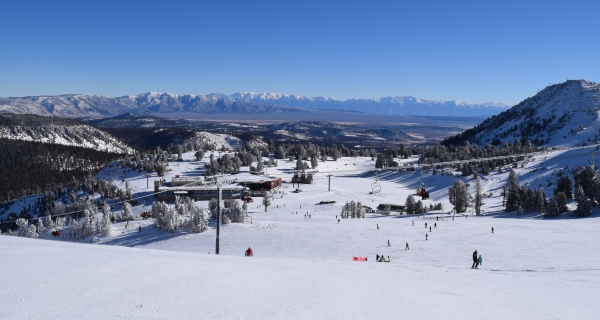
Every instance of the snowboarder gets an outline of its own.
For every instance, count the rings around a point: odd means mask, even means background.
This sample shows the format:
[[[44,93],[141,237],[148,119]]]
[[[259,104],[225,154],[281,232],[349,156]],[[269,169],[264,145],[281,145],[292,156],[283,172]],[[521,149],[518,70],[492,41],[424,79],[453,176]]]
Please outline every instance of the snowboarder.
[[[428,234],[426,234],[426,240],[428,240]]]
[[[437,223],[434,223],[434,228],[437,229]]]
[[[390,241],[388,239],[388,246],[390,246]]]
[[[409,250],[409,244],[410,243],[406,242],[406,246],[405,250]]]
[[[494,228],[492,226],[491,231],[491,233],[494,233]]]
[[[472,259],[473,257],[473,263],[472,268],[476,268],[478,261],[477,251],[476,249],[473,253]]]
[[[482,257],[480,254],[478,258],[478,264],[477,262],[478,267],[480,265],[482,265]]]

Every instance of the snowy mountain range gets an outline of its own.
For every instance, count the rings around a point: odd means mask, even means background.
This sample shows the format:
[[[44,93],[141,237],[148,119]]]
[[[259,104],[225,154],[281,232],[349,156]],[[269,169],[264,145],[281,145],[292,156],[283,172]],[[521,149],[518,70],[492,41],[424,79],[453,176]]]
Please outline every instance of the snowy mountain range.
[[[584,80],[570,80],[563,83],[548,86],[533,97],[528,98],[512,108],[487,119],[477,126],[447,140],[454,144],[459,144],[464,141],[485,145],[489,143],[497,144],[526,138],[539,144],[545,144],[549,146],[575,146],[598,141],[600,132],[600,84]]]
[[[0,137],[8,139],[29,141],[64,145],[95,149],[101,151],[120,153],[133,153],[133,149],[106,132],[80,121],[73,120],[54,117],[48,117],[33,115],[24,115],[0,114]]]
[[[236,93],[231,95],[220,93],[213,93],[206,95],[177,95],[169,93],[150,92],[137,95],[109,98],[99,95],[72,94],[55,96],[40,96],[0,98],[0,112],[21,114],[26,113],[61,116],[61,117],[106,116],[128,113],[164,113],[185,112],[211,114],[222,113],[254,114],[259,113],[320,113],[361,112],[380,114],[422,115],[433,116],[489,116],[505,110],[508,106],[498,103],[474,104],[455,100],[448,101],[425,100],[412,97],[387,97],[383,98],[338,100],[322,97],[310,97],[271,93]]]

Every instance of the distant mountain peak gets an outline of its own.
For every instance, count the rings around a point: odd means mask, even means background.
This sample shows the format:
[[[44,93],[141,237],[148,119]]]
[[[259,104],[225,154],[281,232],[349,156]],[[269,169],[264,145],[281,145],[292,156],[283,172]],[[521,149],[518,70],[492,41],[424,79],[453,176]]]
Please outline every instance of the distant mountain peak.
[[[459,144],[466,141],[483,145],[491,143],[496,144],[504,142],[518,141],[526,139],[549,146],[575,146],[588,143],[595,142],[600,132],[600,84],[585,80],[569,80],[561,83],[548,86],[532,97],[528,98],[506,111],[487,119],[475,128],[470,129],[459,135],[448,139],[448,143]]]
[[[427,100],[409,96],[392,96],[376,98],[361,98],[341,100],[325,97],[310,97],[279,93],[242,92],[231,94],[217,92],[206,95],[178,95],[170,93],[147,92],[141,94],[110,98],[99,95],[72,94],[68,95],[13,98],[0,98],[0,112],[21,113],[30,113],[71,117],[116,115],[130,112],[139,114],[183,112],[202,113],[226,113],[230,112],[243,113],[300,112],[318,112],[314,109],[325,110],[342,110],[384,114],[443,116],[487,116],[495,114],[507,108],[505,104],[497,103],[475,104],[458,100],[448,101]]]

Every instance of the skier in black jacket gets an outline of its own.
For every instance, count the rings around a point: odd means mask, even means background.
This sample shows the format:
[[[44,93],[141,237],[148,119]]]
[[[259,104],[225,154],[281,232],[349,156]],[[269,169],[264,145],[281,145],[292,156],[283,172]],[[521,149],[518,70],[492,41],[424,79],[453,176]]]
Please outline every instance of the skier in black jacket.
[[[473,253],[473,263],[472,268],[475,268],[477,266],[478,258],[477,251],[476,249]]]

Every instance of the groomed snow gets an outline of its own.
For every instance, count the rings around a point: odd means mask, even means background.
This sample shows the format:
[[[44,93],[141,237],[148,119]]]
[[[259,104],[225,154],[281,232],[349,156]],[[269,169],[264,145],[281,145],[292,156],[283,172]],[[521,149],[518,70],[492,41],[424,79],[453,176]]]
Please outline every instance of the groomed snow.
[[[379,203],[402,203],[421,181],[419,173],[382,172],[378,175],[382,190],[379,194],[368,194],[375,179],[371,158],[343,158],[336,161],[320,162],[314,185],[300,185],[302,192],[293,194],[291,183],[283,183],[283,198],[276,197],[266,213],[259,198],[250,206],[248,223],[226,225],[221,228],[221,255],[214,255],[215,222],[211,220],[209,230],[203,234],[166,233],[152,227],[153,219],[131,221],[127,230],[122,223],[115,223],[112,237],[100,238],[101,245],[0,236],[0,246],[5,258],[0,260],[1,274],[0,308],[10,311],[10,319],[102,318],[223,319],[251,318],[332,319],[596,319],[600,309],[595,301],[600,293],[600,258],[597,247],[600,220],[596,210],[591,218],[579,219],[566,216],[556,219],[544,219],[534,214],[520,216],[502,211],[500,191],[505,184],[507,173],[495,173],[484,179],[486,190],[494,195],[486,200],[484,216],[458,215],[453,219],[436,210],[425,216],[384,216],[367,213],[367,218],[335,220],[344,201],[353,200],[375,208]],[[588,149],[552,152],[529,162],[526,167],[516,169],[523,182],[546,181],[555,169],[587,163]],[[433,176],[429,173],[423,177],[432,198],[425,204],[442,202],[447,213],[451,207],[447,200],[447,189],[456,178],[471,181],[463,177]],[[144,173],[123,173],[107,167],[97,177],[129,180],[135,195],[149,195]],[[167,180],[177,174],[199,175],[202,165],[192,160],[194,153],[185,153],[184,162],[170,163]],[[278,167],[268,168],[269,175],[289,180],[295,161],[279,160]],[[473,249],[483,256],[482,269],[470,269]],[[151,208],[149,200],[134,208],[136,215]],[[391,257],[391,263],[374,262],[376,253]],[[368,256],[368,262],[352,262],[352,256]],[[327,173],[333,173],[331,191],[327,191]],[[243,252],[251,246],[255,257],[245,258]],[[336,200],[335,205],[316,205],[321,200]],[[232,177],[241,180],[251,175],[243,173]],[[425,229],[425,222],[438,228]],[[308,211],[312,219],[303,218]],[[411,250],[404,250],[407,241]]]

